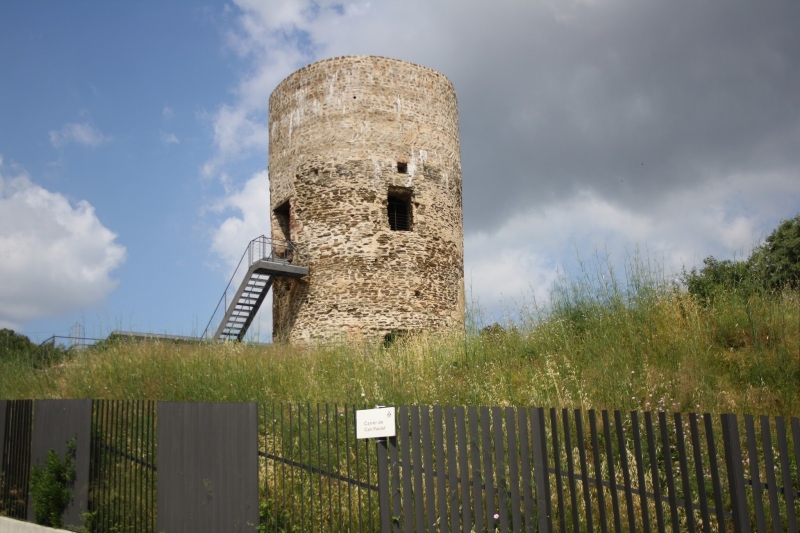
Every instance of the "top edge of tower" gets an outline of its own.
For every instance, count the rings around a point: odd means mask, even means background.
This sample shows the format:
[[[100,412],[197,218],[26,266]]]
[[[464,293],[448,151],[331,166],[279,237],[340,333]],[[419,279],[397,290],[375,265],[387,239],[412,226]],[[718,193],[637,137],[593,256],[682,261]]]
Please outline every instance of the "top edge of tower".
[[[450,85],[452,91],[455,93],[455,89],[451,80],[446,76],[440,72],[432,68],[412,62],[376,55],[348,55],[328,58],[305,65],[284,78],[274,89],[273,93],[278,92],[280,88],[291,80],[297,77],[301,77],[306,73],[311,70],[325,66],[330,63],[340,63],[344,64],[351,63],[355,63],[372,60],[375,61],[383,61],[417,69],[429,72],[440,78]]]

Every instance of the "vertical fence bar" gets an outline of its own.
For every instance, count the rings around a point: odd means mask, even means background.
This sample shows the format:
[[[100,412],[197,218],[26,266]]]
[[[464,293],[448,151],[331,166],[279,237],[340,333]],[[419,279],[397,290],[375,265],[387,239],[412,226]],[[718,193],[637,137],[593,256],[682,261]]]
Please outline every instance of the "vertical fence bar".
[[[131,430],[133,401],[129,400],[123,400],[123,411],[122,430],[121,435],[122,441],[117,453],[121,455],[123,483],[123,498],[120,506],[121,514],[120,526],[123,530],[128,525],[129,509],[132,492],[132,467],[130,459]]]
[[[584,436],[584,431],[581,410],[576,408],[574,412],[576,431],[576,442],[579,452],[579,458],[581,470],[581,479],[584,501],[586,524],[586,531],[593,533],[594,529],[592,511],[591,489],[589,481],[589,475]]]
[[[400,518],[402,513],[400,487],[400,467],[398,455],[398,441],[397,437],[389,437],[389,458],[391,470],[391,486],[392,502],[393,532],[400,532]]]
[[[468,412],[470,435],[470,447],[472,466],[472,493],[474,504],[473,508],[475,528],[478,531],[482,531],[484,526],[484,503],[482,483],[480,455],[480,442],[479,431],[478,412],[475,407],[469,407]]]
[[[398,414],[400,421],[400,427],[399,444],[401,449],[402,461],[403,508],[404,528],[405,532],[413,532],[412,485],[412,471],[409,435],[408,406],[401,406],[398,410]]]
[[[732,519],[735,533],[743,533],[750,530],[750,524],[745,487],[738,427],[736,416],[732,414],[723,414],[721,417],[726,465],[733,515]]]
[[[320,403],[316,403],[316,433],[317,455],[317,465],[321,471],[322,469],[322,442],[323,442],[321,433],[322,429],[322,423],[320,407]],[[322,530],[325,522],[324,517],[323,479],[321,474],[317,476],[318,480],[319,523],[318,527]],[[330,480],[330,471],[326,466],[326,470],[329,474],[326,477]],[[327,447],[327,439],[325,443]]]
[[[588,411],[590,427],[590,440],[593,452],[596,491],[598,500],[598,516],[602,533],[607,533],[608,530],[604,489],[602,475],[601,452],[599,447],[596,414],[595,410],[592,409]]]
[[[347,477],[351,479],[350,442],[350,421],[352,418],[348,409],[348,404],[344,404],[344,423],[345,443],[346,459],[345,457]],[[390,459],[392,470],[392,493],[395,494],[395,498],[399,498],[398,492],[395,486],[396,478],[395,471],[397,467],[397,451],[396,442],[393,438],[390,444]],[[347,501],[348,515],[349,531],[353,531],[352,485],[347,482]],[[396,509],[394,515],[400,516]]]
[[[334,403],[334,422],[336,451],[336,470],[337,474],[341,474],[341,456],[340,441],[338,405]],[[337,491],[338,503],[337,510],[339,519],[338,524],[339,530],[342,530],[343,526],[342,493],[341,481],[337,479]],[[391,512],[388,504],[382,508],[385,508],[388,515],[391,519]],[[388,464],[385,473],[388,477]]]
[[[470,531],[472,528],[472,507],[470,497],[469,472],[469,449],[466,436],[466,426],[465,411],[464,407],[457,407],[455,411],[458,442],[458,451],[460,482],[462,509],[462,526],[464,531]],[[420,527],[417,531],[421,531]]]
[[[679,533],[679,518],[677,506],[677,501],[672,462],[672,447],[670,443],[667,423],[666,418],[666,413],[662,411],[658,413],[660,430],[662,442],[662,452],[664,460],[664,466],[670,510],[670,516],[672,529],[675,533]]]
[[[525,531],[530,532],[534,531],[534,508],[532,486],[532,471],[530,457],[530,445],[527,410],[520,407],[517,411],[517,420],[519,431],[519,438],[521,465],[522,485]]]
[[[500,517],[500,529],[501,533],[507,533],[509,528],[508,513],[508,482],[506,477],[506,473],[504,455],[504,446],[502,416],[502,410],[498,407],[492,407],[492,422],[494,443],[495,459],[496,488],[498,500],[498,508],[496,512]]]
[[[699,434],[698,419],[697,414],[693,413],[689,414],[690,431],[693,451],[695,470],[695,475],[697,480],[701,517],[704,533],[711,533],[711,523],[708,504],[703,466],[702,453]]]
[[[561,461],[561,450],[559,442],[559,433],[556,409],[550,408],[550,420],[551,426],[554,462],[557,496],[559,527],[560,533],[566,533],[566,510],[564,500],[564,492]]]
[[[281,460],[281,512],[282,522],[286,523],[288,517],[291,509],[287,512],[286,493],[286,463]],[[282,455],[286,456],[286,438],[285,417],[284,413],[285,411],[285,407],[281,401],[281,439],[280,439],[282,451]],[[291,439],[289,442],[289,446],[291,446]],[[291,453],[291,448],[288,449]],[[291,472],[288,473],[291,477]]]
[[[306,531],[305,522],[306,517],[305,500],[305,489],[304,491],[306,472],[304,468],[299,468],[298,474],[300,485],[300,531]],[[296,407],[297,411],[297,433],[298,447],[297,462],[302,464],[304,460],[303,451],[303,412],[304,412],[302,404],[298,404]]]
[[[433,410],[434,418],[434,445],[436,457],[436,469],[438,516],[440,532],[445,533],[449,530],[448,517],[446,479],[444,445],[442,410],[441,406],[434,406]]]
[[[769,417],[765,416],[760,416],[765,471],[767,482],[767,487],[770,504],[770,512],[772,524],[772,528],[775,533],[780,533],[782,528],[780,512],[780,507],[777,492],[777,481],[776,477]]]
[[[295,468],[292,466],[294,461],[294,411],[293,406],[290,402],[288,405],[288,421],[289,439],[288,443],[289,449],[289,485],[288,489],[290,499],[292,494],[296,489],[294,481],[294,474]],[[295,519],[295,505],[292,503],[289,504],[291,510],[289,517],[288,527],[291,531],[294,527]],[[347,416],[346,405],[345,407],[345,416]],[[287,501],[285,497],[283,501]]]
[[[390,504],[390,488],[389,471],[388,446],[389,440],[386,438],[380,438],[376,440],[376,449],[378,476],[379,510],[380,520],[380,532],[385,533],[392,531],[392,514]]]
[[[371,486],[373,477],[371,470],[372,461],[370,457],[370,446],[368,440],[364,441],[366,468],[366,476],[367,484]],[[374,523],[375,513],[373,512],[372,493],[372,489],[367,488],[367,497],[369,513],[369,530],[374,532]]]
[[[694,516],[688,464],[684,437],[683,424],[680,413],[676,412],[674,416],[676,443],[678,450],[680,471],[682,484],[683,496],[688,531],[691,533],[695,532]]]
[[[309,514],[309,528],[315,528],[314,511],[314,500],[313,496],[314,492],[314,474],[312,469],[313,467],[313,444],[311,426],[311,419],[312,415],[310,402],[307,402],[305,410],[306,416],[307,433],[308,465],[309,470],[308,474]],[[301,461],[304,460],[301,454]]]
[[[795,497],[792,480],[789,453],[788,455],[787,436],[784,417],[776,417],[776,426],[779,450],[783,487],[787,518],[787,524],[790,532],[794,533],[798,533],[798,524],[795,509]],[[800,451],[800,444],[797,433],[795,436],[795,447]],[[800,478],[800,453],[798,453],[797,467],[798,471],[798,478]]]
[[[760,477],[760,473],[753,415],[745,415],[746,436],[748,449],[748,457],[747,461],[750,469],[751,482],[757,529],[759,533],[766,533],[766,528],[764,511],[763,506],[763,486]]]
[[[494,518],[495,510],[495,496],[493,466],[491,440],[490,413],[488,407],[480,407],[481,423],[483,462],[483,472],[484,476],[487,529],[492,532],[496,527],[496,519]]]
[[[638,411],[633,410],[630,414],[632,430],[634,442],[634,450],[636,465],[638,489],[640,500],[641,515],[643,531],[649,533],[651,529],[649,518],[649,508],[646,491],[644,458],[642,450],[640,426]]]
[[[124,501],[124,491],[120,489],[124,482],[123,476],[124,472],[124,464],[120,466],[120,460],[116,451],[120,449],[122,442],[123,425],[125,421],[125,404],[124,400],[115,400],[116,407],[115,412],[113,450],[115,458],[113,458],[115,478],[112,486],[114,490],[119,490],[120,497],[116,498],[113,503],[114,509],[112,527],[118,527],[122,519],[122,501]]]
[[[456,453],[454,419],[454,410],[452,406],[446,406],[445,411],[446,437],[447,441],[446,448],[448,478],[448,501],[450,513],[450,527],[452,533],[456,533],[460,530],[459,523],[459,498]]]
[[[517,532],[522,530],[522,521],[520,509],[521,497],[519,485],[519,472],[517,452],[517,435],[514,408],[510,407],[506,407],[505,411],[506,419],[505,418],[508,450],[508,459],[510,490],[509,494],[511,501],[511,523],[512,531]]]
[[[391,469],[390,473],[391,479],[390,483],[393,484],[396,478],[391,474],[394,474],[394,469],[397,462],[397,442],[390,440],[387,443],[389,451],[389,466]],[[355,423],[357,407],[354,403],[351,409],[351,416],[345,417],[345,434],[349,439],[351,427]],[[359,533],[363,533],[363,526],[361,518],[361,489],[356,486],[356,505],[358,509],[358,529]],[[356,469],[356,478],[361,479],[361,462],[358,458],[358,438],[353,441],[353,448],[355,449]],[[350,520],[353,521],[353,509],[351,506],[350,511]],[[347,483],[348,493],[350,490],[350,483]],[[350,477],[349,473],[346,477]]]
[[[616,476],[614,464],[614,457],[612,447],[612,441],[608,411],[602,410],[603,431],[609,476],[610,489],[614,519],[614,529],[616,533],[621,533],[621,519],[617,489]]]
[[[330,423],[330,406],[327,402],[325,405],[325,431],[326,453],[326,458],[325,462],[327,471],[331,473],[332,475],[327,476],[327,492],[328,514],[328,520],[329,530],[333,532],[334,520],[333,505],[332,478],[333,473],[338,474],[338,464],[336,470],[332,467],[331,458]]]
[[[564,443],[565,459],[567,463],[567,469],[569,485],[572,523],[574,532],[579,533],[580,527],[578,512],[576,479],[572,451],[571,434],[571,430],[569,418],[569,410],[565,408],[562,411],[562,419],[564,435]]]
[[[534,477],[536,488],[537,522],[539,532],[551,533],[553,531],[549,465],[547,447],[547,441],[545,423],[544,408],[530,408],[533,447]]]
[[[629,527],[630,531],[636,531],[636,526],[635,516],[631,486],[632,485],[628,462],[627,453],[626,441],[624,433],[624,427],[621,412],[616,409],[614,412],[616,431],[620,460],[620,466],[623,474],[625,498]]]
[[[662,498],[657,460],[655,433],[652,416],[650,411],[645,412],[645,429],[648,448],[648,457],[650,462],[652,482],[653,482],[654,501],[656,514],[656,522],[659,533],[665,533],[665,522],[662,502]]]
[[[410,408],[411,421],[412,443],[412,456],[413,464],[415,517],[416,531],[420,533],[424,533],[425,523],[425,510],[423,498],[424,493],[423,484],[423,469],[420,436],[420,422],[419,407],[415,405]]]
[[[714,494],[715,508],[718,527],[718,531],[726,531],[725,522],[725,518],[722,489],[717,459],[717,451],[713,431],[712,416],[708,413],[703,414],[709,460],[709,467]]]
[[[425,482],[427,514],[427,527],[429,533],[434,533],[437,519],[436,504],[436,491],[434,473],[434,467],[432,445],[430,411],[428,406],[423,406],[421,412],[421,416],[423,447],[423,452],[425,475]]]

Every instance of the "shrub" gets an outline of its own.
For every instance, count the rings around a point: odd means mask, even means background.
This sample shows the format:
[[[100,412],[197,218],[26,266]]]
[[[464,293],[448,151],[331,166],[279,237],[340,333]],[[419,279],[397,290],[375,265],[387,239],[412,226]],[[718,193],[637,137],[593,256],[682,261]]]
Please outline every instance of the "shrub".
[[[46,458],[43,468],[33,467],[30,479],[30,489],[34,511],[34,519],[37,524],[53,527],[63,527],[62,515],[73,498],[72,489],[76,476],[76,472],[74,463],[76,452],[75,440],[73,439],[67,442],[67,452],[63,461],[59,457],[55,450],[51,449]]]

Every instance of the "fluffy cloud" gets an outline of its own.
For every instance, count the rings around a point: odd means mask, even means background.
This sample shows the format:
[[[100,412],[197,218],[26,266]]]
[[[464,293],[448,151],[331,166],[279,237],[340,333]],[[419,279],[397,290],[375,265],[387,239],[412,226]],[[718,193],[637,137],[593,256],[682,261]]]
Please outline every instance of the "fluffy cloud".
[[[347,54],[385,55],[429,66],[451,78],[458,92],[463,166],[467,280],[476,299],[496,309],[502,293],[509,296],[530,287],[541,298],[559,268],[602,248],[616,265],[638,246],[655,255],[669,272],[695,264],[710,253],[722,258],[745,253],[780,220],[800,212],[800,193],[795,185],[800,171],[800,70],[800,33],[796,29],[800,6],[789,3],[756,4],[743,0],[721,3],[710,0],[685,3],[626,0],[556,2],[467,3],[454,1],[321,2],[236,0],[238,15],[226,38],[229,49],[249,61],[250,66],[233,90],[234,98],[212,113],[216,151],[203,170],[221,179],[234,196],[244,189],[266,198],[266,176],[238,176],[228,173],[231,161],[264,156],[268,145],[267,118],[269,94],[286,75],[315,60]],[[218,233],[244,227],[244,220],[259,220],[248,239],[268,230],[267,222],[247,210],[266,211],[264,204],[238,202],[240,224],[227,219]],[[222,250],[215,237],[214,251]]]
[[[33,183],[27,175],[5,176],[0,158],[0,326],[18,329],[27,320],[48,316],[54,316],[98,304],[116,287],[118,282],[110,277],[110,273],[125,261],[126,249],[115,242],[117,236],[101,224],[90,204],[84,201],[72,203],[60,194],[49,191]]]
[[[60,148],[68,144],[73,143],[95,147],[112,140],[111,139],[89,123],[65,123],[60,130],[51,130],[49,133],[50,142],[55,148]]]
[[[230,214],[212,234],[212,250],[222,258],[229,267],[235,267],[249,241],[263,234],[268,234],[270,226],[270,213],[269,180],[267,171],[262,171],[253,176],[241,189],[232,193],[213,206],[213,211]]]

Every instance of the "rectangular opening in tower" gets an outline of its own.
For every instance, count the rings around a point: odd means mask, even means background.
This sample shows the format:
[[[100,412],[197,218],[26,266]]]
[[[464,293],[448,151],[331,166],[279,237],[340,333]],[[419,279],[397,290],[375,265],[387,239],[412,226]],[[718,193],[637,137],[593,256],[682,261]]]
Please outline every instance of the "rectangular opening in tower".
[[[412,212],[411,201],[412,193],[411,189],[405,188],[391,188],[388,194],[387,209],[390,228],[393,231],[410,231],[412,224]]]
[[[290,227],[290,203],[288,199],[273,211],[276,227],[273,231],[273,237],[279,239],[289,242],[291,240]]]

